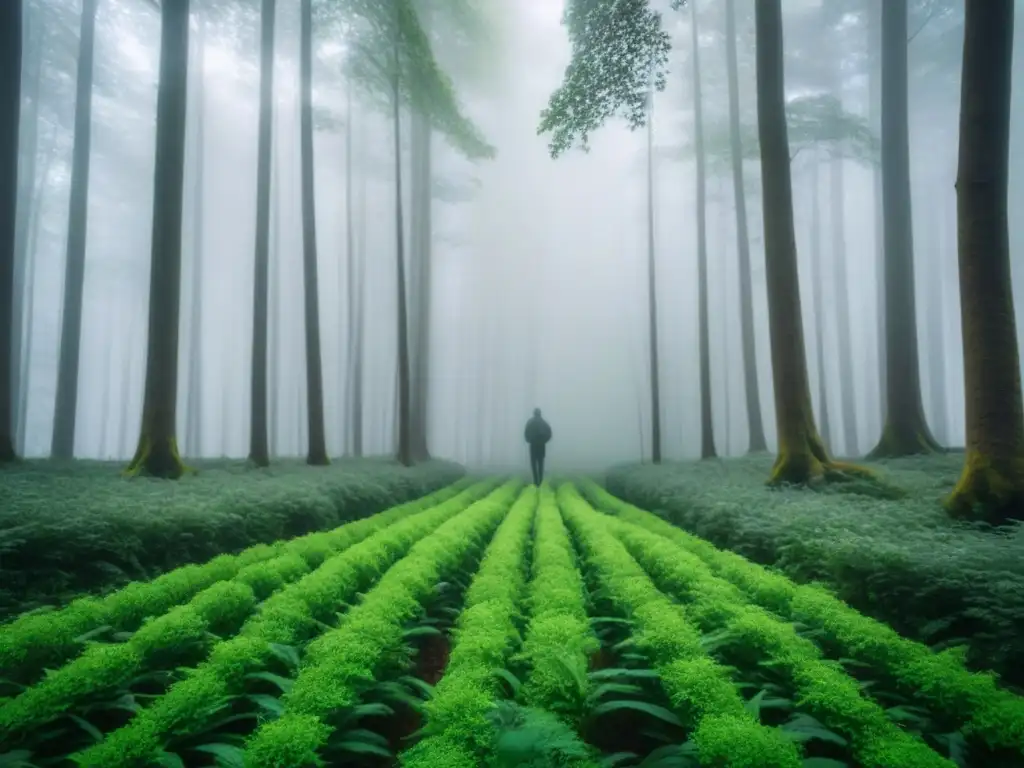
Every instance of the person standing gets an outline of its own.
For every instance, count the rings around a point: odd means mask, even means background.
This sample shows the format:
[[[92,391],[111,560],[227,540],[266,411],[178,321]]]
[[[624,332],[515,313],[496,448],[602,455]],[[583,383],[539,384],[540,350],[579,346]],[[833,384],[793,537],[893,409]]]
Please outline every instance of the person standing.
[[[535,486],[539,486],[543,482],[544,464],[546,445],[552,438],[552,431],[550,425],[543,419],[540,408],[535,408],[532,416],[527,422],[524,433],[525,441],[529,444],[531,469]]]

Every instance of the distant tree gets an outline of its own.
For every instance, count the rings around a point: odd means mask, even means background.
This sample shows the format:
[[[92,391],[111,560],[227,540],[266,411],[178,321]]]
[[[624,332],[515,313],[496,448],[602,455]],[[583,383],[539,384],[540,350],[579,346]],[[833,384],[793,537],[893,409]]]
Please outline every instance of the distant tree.
[[[311,465],[326,465],[330,462],[327,453],[324,413],[319,301],[318,262],[316,231],[312,93],[312,0],[300,0],[300,146],[303,252],[303,268],[308,433],[307,463]]]
[[[691,57],[693,68],[694,140],[696,164],[696,193],[698,281],[698,311],[699,355],[701,399],[701,459],[716,457],[713,427],[713,417],[711,382],[709,314],[708,302],[707,203],[706,156],[704,145],[704,129],[699,42],[698,18],[696,0],[691,0]]]
[[[271,187],[274,75],[274,53],[276,10],[276,0],[262,0],[261,9],[259,125],[257,156],[256,225],[254,269],[253,320],[249,458],[255,465],[264,467],[270,464],[270,449],[268,431],[268,326]]]
[[[966,456],[962,475],[947,502],[948,511],[957,517],[978,518],[994,523],[1022,517],[1024,506],[1024,410],[1010,267],[1008,213],[1010,102],[1014,17],[1014,0],[966,0],[965,15],[959,157],[957,180],[961,314],[964,352],[966,411]]]
[[[661,430],[662,424],[662,415],[660,393],[660,363],[658,329],[658,315],[656,259],[654,179],[653,102],[653,92],[648,93],[648,115],[646,119],[646,168],[647,258],[648,330],[649,356],[648,354],[651,419],[651,461],[656,464],[660,463],[662,458]]]
[[[911,195],[907,52],[908,20],[907,0],[887,0],[882,9],[882,170],[884,257],[886,382],[885,421],[880,441],[870,454],[872,458],[901,456],[938,451],[939,447],[932,435],[925,418],[921,395],[917,332]]]
[[[18,195],[19,130],[20,124],[22,59],[22,0],[10,0],[0,4],[0,464],[15,460],[13,418],[14,399],[13,382],[17,370],[16,361],[12,359],[14,322],[14,292],[16,208]]]
[[[156,122],[156,153],[154,179],[152,258],[150,275],[148,345],[141,433],[135,454],[127,470],[129,474],[146,473],[162,477],[179,478],[185,469],[178,452],[176,434],[179,322],[185,129],[188,77],[189,0],[161,3],[161,40]]]
[[[98,0],[82,0],[76,95],[74,139],[64,284],[64,296],[60,337],[58,369],[51,451],[53,458],[68,459],[73,458],[76,430],[83,298],[84,294],[92,120],[92,101],[96,18]]]
[[[750,249],[748,226],[740,118],[735,0],[725,0],[727,73],[729,102],[729,145],[735,204],[740,301],[742,350],[744,374],[744,390],[747,413],[750,452],[758,452],[767,450],[762,417],[756,355],[751,278]]]

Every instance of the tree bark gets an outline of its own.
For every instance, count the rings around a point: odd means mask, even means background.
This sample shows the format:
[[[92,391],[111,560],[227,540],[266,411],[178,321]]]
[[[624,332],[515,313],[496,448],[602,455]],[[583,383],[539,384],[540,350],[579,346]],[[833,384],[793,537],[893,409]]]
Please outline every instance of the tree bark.
[[[880,164],[875,164],[872,169],[874,230],[874,245],[876,304],[876,333],[878,418],[879,431],[884,430],[886,411],[886,373],[885,324],[885,282],[884,215],[882,199],[882,170]],[[881,52],[881,20],[883,3],[878,0],[867,0],[868,64],[868,102],[869,122],[873,130],[881,131],[881,101],[882,79]]]
[[[363,382],[363,350],[365,330],[365,275],[367,211],[367,177],[365,169],[359,168],[359,206],[358,215],[353,214],[352,230],[353,234],[351,266],[353,279],[350,285],[350,312],[352,337],[350,347],[351,362],[350,397],[350,421],[352,454],[357,457],[362,456],[364,443]]]
[[[887,0],[882,9],[882,128],[882,162],[885,247],[886,385],[886,418],[880,442],[870,454],[872,458],[910,455],[937,451],[939,447],[930,432],[924,414],[921,393],[916,320],[908,113],[907,0]]]
[[[98,0],[83,0],[82,4],[76,92],[74,139],[69,202],[69,211],[63,305],[54,416],[50,455],[58,459],[72,459],[74,454],[77,413],[88,218],[88,204],[91,149],[91,125],[96,16]]]
[[[816,362],[818,378],[818,418],[822,443],[829,449],[833,444],[831,437],[831,423],[828,402],[828,394],[824,339],[825,327],[824,298],[824,282],[822,271],[823,250],[822,245],[820,193],[820,159],[815,152],[811,172],[811,245],[810,262],[816,350]]]
[[[943,322],[944,265],[947,246],[941,222],[932,220],[933,227],[927,228],[931,233],[931,247],[927,251],[929,259],[934,263],[934,268],[928,270],[925,288],[927,322],[926,333],[928,348],[928,374],[930,386],[930,401],[936,439],[940,444],[949,445],[949,431],[947,409],[945,338]],[[932,211],[942,210],[939,203]]]
[[[301,0],[300,63],[300,84],[301,96],[300,119],[300,140],[302,183],[302,205],[304,282],[308,436],[307,463],[311,465],[326,465],[330,462],[327,454],[324,415],[321,347],[319,317],[318,264],[316,233],[313,132],[311,85],[312,71],[312,0]]]
[[[413,211],[411,261],[411,277],[413,301],[412,315],[415,319],[412,332],[412,344],[411,431],[412,455],[417,462],[430,459],[428,434],[429,424],[429,380],[432,277],[431,261],[432,257],[432,138],[430,125],[426,116],[414,111],[411,116],[412,172],[412,205]]]
[[[709,312],[708,308],[707,219],[706,159],[704,152],[703,110],[701,86],[698,21],[696,0],[691,0],[691,37],[693,72],[694,125],[696,164],[696,201],[698,269],[698,311],[701,402],[701,459],[717,457],[714,438],[710,363]]]
[[[276,0],[261,0],[260,109],[258,135],[256,231],[255,237],[252,353],[249,458],[256,466],[267,467],[270,462],[270,454],[267,418],[268,410],[268,322],[269,284],[269,242],[272,150]]]
[[[647,223],[648,245],[648,291],[650,390],[652,427],[651,432],[651,463],[660,464],[662,459],[661,444],[660,371],[658,351],[658,339],[655,240],[653,139],[653,92],[648,95],[647,136]]]
[[[192,264],[191,286],[192,314],[190,325],[189,352],[189,378],[186,403],[186,455],[197,457],[202,455],[203,400],[202,396],[203,342],[203,247],[205,200],[204,190],[205,180],[205,19],[200,13],[197,34],[197,48],[195,85],[197,91],[195,99],[196,117],[195,150],[195,191],[193,197],[193,210],[191,254]]]
[[[188,71],[189,0],[179,0],[161,5],[161,41],[156,123],[152,257],[150,280],[147,362],[141,432],[137,449],[127,471],[130,475],[142,472],[162,477],[179,478],[185,470],[177,449],[176,427],[183,190]]]
[[[949,513],[959,517],[979,517],[993,524],[1024,516],[1024,425],[1018,345],[1011,282],[1007,203],[1011,72],[1014,18],[1014,0],[966,0],[960,124],[960,141],[957,183],[961,317],[965,366],[966,454],[962,476],[947,502]]]
[[[16,205],[18,189],[19,131],[21,102],[22,32],[22,0],[10,0],[0,4],[0,464],[15,460],[13,420],[15,362],[12,358],[14,327],[14,280],[16,248]]]
[[[745,395],[749,436],[749,452],[767,451],[760,400],[753,312],[752,284],[746,196],[740,128],[737,43],[736,38],[735,0],[726,0],[726,43],[729,104],[730,142],[732,161],[732,173],[735,203],[741,322],[741,337],[743,357]]]
[[[819,436],[812,409],[807,373],[794,226],[790,158],[784,92],[783,39],[781,0],[756,0],[756,43],[758,128],[761,151],[763,218],[770,333],[778,439],[778,454],[769,479],[770,483],[805,483],[824,477],[828,479],[845,470],[861,472],[859,468],[833,462]]]
[[[409,467],[413,463],[410,422],[410,369],[408,315],[405,261],[405,241],[402,190],[402,172],[399,49],[397,23],[396,19],[395,39],[393,44],[392,103],[392,112],[395,170],[396,285],[397,291],[397,331],[398,335],[397,356],[397,456],[400,463]]]

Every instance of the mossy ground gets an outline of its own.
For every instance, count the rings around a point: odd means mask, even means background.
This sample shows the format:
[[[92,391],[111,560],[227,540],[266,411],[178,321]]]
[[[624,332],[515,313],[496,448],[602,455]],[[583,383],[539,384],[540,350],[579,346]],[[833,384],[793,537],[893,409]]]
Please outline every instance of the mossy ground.
[[[715,543],[762,563],[773,564],[801,581],[820,579],[833,585],[853,607],[889,623],[904,634],[938,645],[967,641],[975,665],[995,668],[1012,678],[1015,685],[1024,686],[1024,593],[1024,525],[1016,524],[997,530],[983,524],[952,519],[944,506],[964,468],[963,452],[865,462],[873,476],[811,486],[767,487],[765,481],[773,468],[774,456],[765,454],[733,459],[654,465],[627,465],[608,472],[608,490]]]

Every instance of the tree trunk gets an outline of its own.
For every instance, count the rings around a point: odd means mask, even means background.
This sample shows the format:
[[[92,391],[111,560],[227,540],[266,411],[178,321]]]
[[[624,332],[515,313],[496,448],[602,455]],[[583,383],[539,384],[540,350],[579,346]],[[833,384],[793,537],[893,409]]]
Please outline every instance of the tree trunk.
[[[397,286],[397,331],[398,335],[397,364],[397,420],[397,456],[400,463],[410,467],[413,462],[410,424],[410,373],[408,318],[405,266],[405,246],[402,192],[402,172],[399,55],[397,36],[394,42],[392,86],[392,111],[395,169],[396,282]]]
[[[301,0],[300,67],[301,104],[300,109],[300,134],[302,185],[302,205],[305,318],[308,437],[307,463],[311,465],[327,465],[329,461],[326,447],[319,312],[318,277],[315,206],[313,127],[311,90],[312,68],[312,0]]]
[[[205,158],[205,19],[200,13],[197,34],[197,74],[195,78],[196,93],[195,102],[196,111],[195,160],[195,191],[193,197],[193,210],[191,255],[192,263],[191,288],[192,310],[189,345],[189,378],[186,403],[186,455],[197,457],[202,456],[203,397],[202,386],[203,350],[203,261]]]
[[[872,170],[873,193],[875,281],[876,297],[876,341],[879,432],[884,430],[886,411],[886,359],[885,280],[884,215],[882,199],[882,170],[880,164],[874,164]],[[867,0],[868,64],[868,102],[869,122],[873,130],[881,131],[881,101],[882,79],[881,50],[882,3],[878,0]]]
[[[21,100],[22,34],[22,0],[8,0],[0,5],[0,464],[15,460],[13,420],[15,362],[12,357],[14,328],[14,282],[16,247],[16,205],[18,189],[19,131]]]
[[[272,129],[272,166],[270,190],[272,200],[271,211],[271,228],[273,233],[271,255],[268,271],[273,269],[274,279],[270,283],[268,293],[269,326],[268,331],[268,410],[269,420],[268,431],[269,453],[271,457],[282,455],[282,444],[279,414],[283,388],[280,364],[281,310],[282,257],[281,234],[282,226],[280,138],[280,117],[276,129]]]
[[[701,459],[716,457],[713,428],[713,418],[711,386],[708,293],[708,279],[706,219],[707,199],[701,82],[698,23],[696,0],[691,1],[691,37],[693,72],[694,119],[696,166],[696,196],[698,275],[698,311],[701,402]]]
[[[30,274],[34,275],[35,243],[38,230],[38,211],[47,175],[42,175],[42,183],[37,183],[40,126],[39,113],[39,96],[42,78],[45,31],[37,10],[30,4],[25,7],[22,66],[27,69],[28,92],[21,95],[28,103],[23,103],[19,141],[23,145],[19,155],[15,227],[12,340],[11,354],[12,366],[12,401],[15,450],[18,455],[25,455],[28,393],[26,386],[29,365],[27,349],[30,332],[25,326],[29,321]],[[52,162],[53,146],[56,142],[56,127],[51,132],[50,148],[47,153],[48,165]]]
[[[109,441],[110,403],[113,390],[112,380],[114,340],[118,331],[111,312],[108,316],[103,341],[103,360],[102,377],[103,381],[97,453],[97,457],[104,460],[110,458],[110,452],[107,446]]]
[[[825,330],[824,299],[824,284],[822,265],[823,257],[821,226],[820,185],[819,181],[820,159],[815,155],[811,170],[811,245],[810,262],[816,350],[816,360],[818,379],[818,418],[822,443],[828,449],[834,444],[831,438],[831,423],[829,410],[824,337]]]
[[[351,333],[350,354],[351,358],[350,373],[350,413],[351,451],[353,456],[360,457],[363,453],[363,349],[365,313],[365,269],[367,175],[364,169],[360,168],[359,175],[359,206],[358,217],[353,213],[352,231],[353,237],[350,265],[352,277],[350,284],[350,305]]]
[[[938,225],[925,230],[931,232],[931,247],[927,251],[929,259],[934,263],[934,268],[927,270],[925,291],[926,303],[926,333],[928,349],[928,374],[930,385],[930,403],[937,441],[945,446],[949,444],[949,433],[947,407],[945,340],[943,312],[944,268],[946,245],[942,224],[932,219],[933,224]],[[931,211],[941,210],[941,204],[934,206]]]
[[[91,148],[91,124],[95,31],[98,0],[82,0],[74,126],[74,136],[63,303],[54,416],[50,455],[58,459],[71,459],[74,454],[77,412],[88,217],[87,218]]]
[[[429,418],[429,374],[432,279],[431,261],[432,257],[432,144],[431,127],[426,116],[414,111],[411,118],[412,170],[412,197],[413,219],[412,223],[411,274],[413,301],[412,365],[411,426],[412,455],[417,462],[430,459],[428,438]]]
[[[962,476],[947,502],[949,511],[956,516],[980,517],[994,524],[1021,517],[1024,506],[1024,413],[1010,269],[1007,201],[1011,71],[1014,18],[1014,0],[966,0],[957,188],[962,329],[965,365],[966,455]]]
[[[188,73],[189,0],[162,3],[160,62],[156,123],[152,257],[150,280],[147,365],[140,439],[134,456],[128,468],[129,475],[144,472],[161,477],[178,478],[185,470],[178,452],[176,436],[176,415],[181,267],[183,180]]]
[[[260,104],[258,146],[256,232],[255,240],[250,421],[250,439],[249,458],[256,466],[267,467],[270,462],[267,416],[268,410],[268,320],[269,284],[269,241],[272,149],[276,0],[261,0]]]
[[[804,483],[830,475],[834,470],[855,468],[833,462],[819,436],[813,415],[807,374],[794,227],[790,159],[784,95],[783,38],[781,0],[756,0],[756,40],[758,129],[761,151],[763,217],[770,334],[778,439],[778,455],[769,479],[770,483]]]
[[[735,203],[741,322],[741,334],[744,374],[744,384],[749,436],[749,452],[767,451],[760,400],[754,326],[749,237],[739,111],[738,62],[736,34],[735,0],[726,0],[726,42],[729,103],[730,142],[732,161],[732,173]]]
[[[647,222],[648,244],[648,292],[650,389],[652,425],[651,432],[651,461],[658,465],[662,460],[661,446],[661,423],[657,310],[655,242],[653,136],[653,92],[648,94],[647,137]]]
[[[921,394],[916,319],[908,113],[907,0],[887,0],[882,9],[882,71],[882,160],[885,249],[886,383],[886,419],[880,441],[870,454],[872,458],[901,456],[932,452],[939,449],[925,420]]]
[[[830,180],[832,251],[834,270],[832,283],[835,291],[835,310],[837,321],[839,376],[839,395],[842,412],[843,451],[849,457],[860,453],[858,436],[853,367],[853,349],[851,325],[845,220],[845,184],[844,159],[838,155],[830,161]],[[835,98],[841,98],[838,90]],[[825,327],[822,319],[821,328]]]

